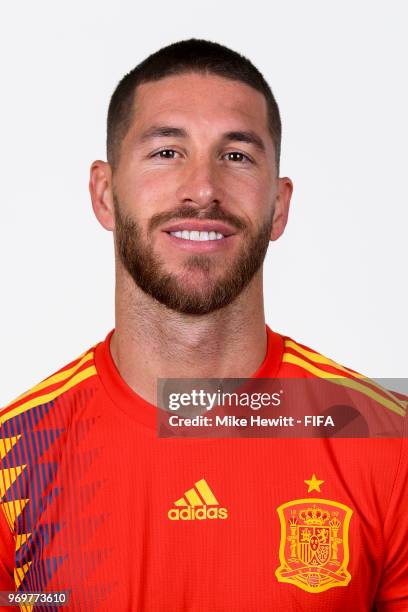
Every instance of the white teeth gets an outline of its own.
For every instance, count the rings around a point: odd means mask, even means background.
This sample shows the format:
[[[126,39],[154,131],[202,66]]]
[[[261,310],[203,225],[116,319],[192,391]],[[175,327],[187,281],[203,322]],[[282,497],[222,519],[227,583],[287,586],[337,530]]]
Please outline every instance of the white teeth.
[[[183,239],[195,241],[201,241],[218,240],[224,238],[224,235],[221,233],[213,231],[208,232],[206,231],[198,231],[181,230],[173,232],[168,232],[172,235]]]

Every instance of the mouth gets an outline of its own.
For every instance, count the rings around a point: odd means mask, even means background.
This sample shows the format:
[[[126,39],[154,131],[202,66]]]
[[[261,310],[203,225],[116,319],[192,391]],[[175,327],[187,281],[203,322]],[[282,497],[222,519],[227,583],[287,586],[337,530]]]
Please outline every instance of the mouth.
[[[219,232],[211,231],[201,231],[191,230],[193,231],[185,230],[178,230],[180,231],[167,232],[170,236],[174,236],[181,239],[185,240],[196,241],[206,241],[219,240],[225,238],[225,235]]]
[[[163,229],[169,235],[182,240],[198,242],[218,241],[229,237],[235,234],[235,230],[225,223],[208,221],[190,220],[175,223]]]
[[[163,229],[162,231],[168,235],[172,243],[183,248],[196,251],[211,251],[220,249],[230,242],[236,234],[235,230],[225,223],[208,221],[192,220],[186,220],[171,224]]]

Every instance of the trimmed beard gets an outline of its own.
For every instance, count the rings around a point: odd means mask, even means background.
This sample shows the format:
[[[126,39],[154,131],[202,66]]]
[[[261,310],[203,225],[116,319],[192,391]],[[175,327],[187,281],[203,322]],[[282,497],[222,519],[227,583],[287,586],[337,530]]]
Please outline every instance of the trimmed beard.
[[[151,219],[149,226],[150,231],[162,223],[171,219],[194,218],[228,221],[232,226],[243,231],[247,238],[243,243],[239,253],[222,276],[212,282],[210,272],[212,267],[211,254],[195,254],[187,256],[184,264],[186,282],[175,274],[166,272],[163,260],[155,254],[151,246],[143,240],[141,228],[137,221],[128,216],[122,216],[118,199],[114,195],[115,211],[115,239],[118,256],[124,267],[140,289],[168,308],[183,314],[194,315],[206,315],[232,303],[249,283],[261,266],[265,258],[270,238],[273,221],[273,208],[269,217],[259,228],[255,234],[251,234],[242,220],[233,215],[222,212],[218,205],[209,211],[207,217],[202,217],[195,209],[185,208],[169,213],[160,214]],[[194,288],[189,283],[190,271],[201,270],[207,281],[203,280],[204,288]]]

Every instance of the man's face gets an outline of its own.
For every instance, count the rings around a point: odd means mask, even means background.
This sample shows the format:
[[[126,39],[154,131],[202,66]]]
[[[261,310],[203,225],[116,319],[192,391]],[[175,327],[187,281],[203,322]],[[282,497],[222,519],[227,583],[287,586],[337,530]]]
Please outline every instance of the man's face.
[[[263,95],[245,84],[216,76],[189,73],[139,85],[136,95],[133,121],[121,145],[119,161],[113,176],[113,194],[115,205],[115,237],[116,249],[121,262],[138,286],[161,303],[178,312],[195,315],[207,314],[232,302],[248,284],[261,267],[271,237],[272,221],[277,193],[274,147],[268,128],[266,102]]]

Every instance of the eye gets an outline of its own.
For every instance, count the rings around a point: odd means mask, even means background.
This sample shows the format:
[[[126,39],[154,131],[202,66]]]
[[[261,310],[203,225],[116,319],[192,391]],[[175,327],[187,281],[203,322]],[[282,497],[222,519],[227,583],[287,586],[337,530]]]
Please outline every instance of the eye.
[[[225,154],[225,157],[229,160],[227,161],[240,162],[251,162],[252,160],[246,155],[240,152],[236,151],[232,151]]]
[[[175,150],[169,149],[164,149],[159,151],[152,155],[152,157],[157,157],[161,159],[175,159],[177,153]]]

